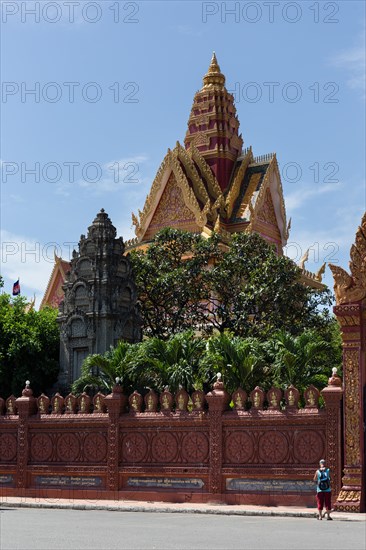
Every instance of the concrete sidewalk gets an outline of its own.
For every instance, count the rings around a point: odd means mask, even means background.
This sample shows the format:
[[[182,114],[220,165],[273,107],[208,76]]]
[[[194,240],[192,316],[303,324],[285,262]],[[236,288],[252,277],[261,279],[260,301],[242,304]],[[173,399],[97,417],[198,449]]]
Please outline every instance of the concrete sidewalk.
[[[257,516],[300,517],[316,519],[316,509],[296,507],[272,507],[237,505],[176,503],[131,501],[124,500],[119,501],[107,500],[92,501],[84,500],[52,499],[31,498],[19,497],[4,497],[0,499],[0,510],[6,508],[18,508],[22,507],[35,508],[67,509],[84,510],[98,510],[128,512],[184,513],[226,515]],[[343,512],[333,512],[332,516],[334,520],[343,521],[357,521],[366,522],[366,514],[362,514]]]

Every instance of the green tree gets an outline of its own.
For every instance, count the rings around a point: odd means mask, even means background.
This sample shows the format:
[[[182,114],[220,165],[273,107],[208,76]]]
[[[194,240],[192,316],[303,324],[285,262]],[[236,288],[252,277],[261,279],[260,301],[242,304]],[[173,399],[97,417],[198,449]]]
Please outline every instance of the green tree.
[[[205,342],[202,338],[195,336],[193,331],[189,330],[182,333],[173,335],[167,340],[163,340],[156,338],[150,338],[141,343],[139,356],[131,367],[130,373],[136,384],[140,381],[146,385],[160,391],[167,385],[172,392],[178,391],[179,387],[183,387],[188,391],[193,391],[199,382],[199,366],[202,354],[205,349]]]
[[[240,386],[249,392],[258,384],[266,391],[273,385],[284,389],[293,383],[301,392],[312,383],[321,390],[326,385],[332,366],[340,366],[339,343],[336,323],[330,332],[334,333],[328,341],[315,330],[308,330],[297,336],[281,331],[275,333],[265,341],[252,337],[243,338],[228,332],[218,333],[206,339],[195,335],[192,330],[173,335],[167,340],[151,337],[138,344],[132,344],[121,342],[103,355],[91,355],[84,362],[81,376],[73,385],[73,391],[78,394],[89,388],[107,393],[111,390],[118,376],[126,394],[130,394],[135,388],[144,395],[150,387],[160,393],[167,385],[173,393],[183,386],[189,392],[201,388],[206,392],[210,391],[218,371],[222,373],[224,383],[227,391],[232,392]]]
[[[280,387],[285,388],[292,384],[302,393],[311,384],[320,389],[327,385],[327,381],[331,374],[331,369],[328,361],[325,360],[326,355],[332,352],[331,346],[316,330],[307,330],[297,336],[292,335],[283,331],[279,331],[268,344],[271,349],[271,353],[273,360],[272,372],[270,377],[273,384]]]
[[[127,392],[131,391],[132,386],[132,382],[129,376],[128,370],[131,362],[135,357],[138,352],[139,344],[131,344],[127,342],[120,341],[114,349],[113,347],[102,355],[100,354],[94,354],[89,356],[84,360],[81,371],[81,376],[72,384],[72,391],[77,394],[91,388],[104,393],[110,393],[118,377],[121,384]]]
[[[328,290],[315,290],[306,286],[300,281],[301,271],[289,258],[277,255],[275,249],[257,234],[240,233],[233,236],[227,251],[222,251],[210,272],[211,294],[214,298],[214,303],[207,318],[215,328],[221,332],[227,329],[240,336],[255,336],[265,340],[276,330],[282,329],[292,334],[300,334],[304,329],[314,327],[323,328],[330,322],[329,311],[319,312],[319,306],[330,306],[331,296]]]
[[[59,351],[59,330],[56,322],[57,312],[50,308],[45,308],[39,311],[29,308],[26,298],[20,296],[12,298],[7,294],[1,294],[0,299],[0,385],[2,397],[7,397],[11,394],[20,395],[27,379],[31,381],[32,389],[36,395],[50,387],[56,381],[59,367],[58,361]]]
[[[173,335],[167,340],[151,337],[138,344],[129,344],[123,341],[103,355],[92,355],[86,358],[83,364],[81,377],[74,382],[72,389],[75,393],[79,393],[89,386],[107,393],[111,390],[117,376],[127,395],[136,389],[143,394],[150,388],[161,392],[167,385],[173,393],[181,386],[191,392],[198,380],[199,363],[206,343],[200,338],[195,337],[191,330],[180,334]]]
[[[166,229],[157,234],[146,252],[136,251],[131,253],[145,335],[165,338],[192,327],[208,333],[214,331],[223,332],[227,330],[244,337],[255,336],[265,340],[275,330],[283,329],[293,334],[299,334],[305,329],[315,327],[324,331],[331,320],[328,309],[331,303],[331,294],[327,289],[315,290],[304,285],[300,280],[301,270],[286,256],[278,256],[273,246],[256,234],[241,233],[233,235],[228,243],[221,243],[215,232],[211,238],[206,239],[199,235],[170,229]]]
[[[203,239],[200,235],[168,228],[163,230],[156,235],[152,243],[145,252],[139,251],[131,252],[130,257],[138,293],[138,297],[143,323],[143,330],[145,335],[166,339],[171,335],[200,325],[202,321],[202,307],[209,297],[209,288],[207,284],[209,262],[218,250],[218,236],[207,239]]]
[[[342,339],[340,326],[336,318],[333,316],[323,327],[319,334],[317,330],[316,335],[321,337],[328,345],[328,349],[320,353],[318,357],[319,362],[326,366],[326,374],[329,378],[333,367],[336,367],[339,375],[342,376]]]
[[[201,362],[200,371],[201,379],[206,382],[210,387],[216,376],[217,372],[221,372],[225,386],[228,392],[232,392],[239,387],[245,388],[247,391],[251,391],[256,385],[262,381],[265,365],[260,340],[253,338],[245,338],[235,336],[227,331],[211,337],[207,340],[205,353],[202,358]]]

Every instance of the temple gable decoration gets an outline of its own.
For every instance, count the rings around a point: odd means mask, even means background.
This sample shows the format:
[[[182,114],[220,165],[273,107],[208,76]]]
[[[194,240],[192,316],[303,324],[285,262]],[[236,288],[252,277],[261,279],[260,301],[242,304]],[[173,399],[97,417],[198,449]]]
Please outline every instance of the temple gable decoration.
[[[250,224],[248,230],[255,230],[262,234],[271,240],[277,241],[282,246],[286,245],[289,234],[282,186],[276,157],[275,153],[251,160],[248,172],[252,171],[242,202],[239,206],[237,216],[249,220]]]
[[[146,200],[143,211],[139,211],[139,219],[133,214],[132,219],[137,237],[140,239],[144,237],[154,217],[155,224],[160,228],[166,226],[167,219],[173,222],[188,220],[195,222],[198,227],[203,227],[207,220],[206,216],[189,184],[188,180],[178,159],[180,146],[178,145],[173,151],[169,150],[159,169],[149,194]],[[170,196],[179,209],[178,213],[173,211],[167,199]],[[159,204],[162,203],[162,205],[159,212]],[[166,209],[165,215],[162,206]]]
[[[224,213],[224,197],[216,179],[204,159],[194,147],[189,154],[178,142],[174,150],[169,150],[158,171],[144,205],[143,212],[139,211],[139,217],[132,215],[132,219],[137,237],[140,242],[152,237],[160,228],[169,226],[173,227],[179,225],[188,230],[201,231],[208,223],[216,221],[219,212]],[[174,210],[169,202],[168,197],[172,198],[179,210]],[[183,227],[188,224],[192,227]]]
[[[62,287],[65,281],[67,272],[70,270],[70,263],[57,256],[54,252],[54,266],[48,282],[46,290],[41,303],[40,308],[47,306],[54,307],[58,307],[62,300],[63,300],[64,294]]]
[[[171,227],[175,227],[185,229],[192,226],[198,228],[194,214],[185,204],[183,193],[177,182],[173,172],[170,175],[162,196],[150,222],[150,229],[155,230],[159,230],[165,227],[166,218],[169,217]]]

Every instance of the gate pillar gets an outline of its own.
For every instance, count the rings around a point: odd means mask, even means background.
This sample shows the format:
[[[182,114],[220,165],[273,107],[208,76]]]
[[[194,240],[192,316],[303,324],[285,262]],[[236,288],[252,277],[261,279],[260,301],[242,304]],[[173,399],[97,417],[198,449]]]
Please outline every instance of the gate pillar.
[[[341,327],[343,351],[344,407],[343,417],[344,435],[344,474],[342,480],[342,486],[337,498],[335,509],[345,511],[364,512],[366,508],[365,440],[366,402],[366,365],[365,360],[366,338],[366,213],[357,231],[355,243],[351,248],[350,275],[344,270],[338,266],[330,265],[335,282],[334,287],[337,304],[334,308],[334,312]]]
[[[17,442],[18,440],[17,457],[17,471],[16,484],[18,489],[26,489],[27,483],[28,447],[28,417],[36,413],[37,409],[36,400],[33,396],[33,392],[30,387],[30,383],[28,380],[25,387],[22,392],[22,396],[15,401],[19,417]]]
[[[325,402],[326,412],[326,461],[331,471],[332,483],[332,489],[333,495],[338,495],[341,487],[342,464],[341,425],[341,401],[343,393],[342,384],[340,377],[336,375],[336,370],[335,368],[333,374],[328,383],[328,387],[324,388],[321,392]]]
[[[223,448],[222,425],[222,414],[227,407],[230,401],[230,395],[225,391],[223,382],[221,380],[221,375],[219,372],[212,391],[205,396],[208,403],[209,411],[209,429],[210,451],[209,492],[217,495],[222,493],[222,481],[221,476]]]
[[[123,389],[119,384],[117,379],[116,384],[113,388],[112,393],[106,396],[104,402],[107,408],[109,417],[108,436],[108,447],[107,470],[107,489],[110,491],[114,491],[118,492],[119,486],[118,472],[119,456],[119,417],[121,413],[125,411],[127,398],[123,393]]]

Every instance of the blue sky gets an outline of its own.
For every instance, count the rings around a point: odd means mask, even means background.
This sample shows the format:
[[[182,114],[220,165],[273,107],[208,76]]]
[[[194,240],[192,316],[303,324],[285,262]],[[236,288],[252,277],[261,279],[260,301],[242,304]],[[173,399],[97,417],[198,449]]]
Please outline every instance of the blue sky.
[[[365,43],[365,3],[360,1],[312,2],[198,2],[110,1],[80,2],[2,2],[1,47],[1,237],[2,267],[6,291],[11,291],[12,284],[20,275],[22,294],[36,297],[39,304],[52,269],[54,244],[64,258],[103,206],[124,239],[132,238],[131,212],[142,208],[153,178],[168,148],[183,142],[192,101],[215,49],[228,89],[234,94],[245,146],[252,145],[255,156],[276,151],[282,175],[288,217],[293,219],[287,254],[296,259],[311,246],[308,268],[315,272],[325,260],[347,267],[350,247],[365,207],[364,47]],[[324,281],[333,286],[329,268]]]

